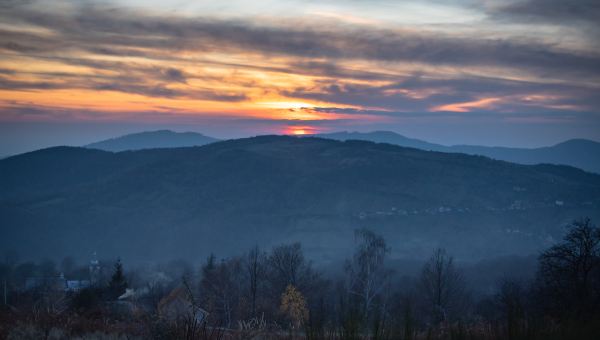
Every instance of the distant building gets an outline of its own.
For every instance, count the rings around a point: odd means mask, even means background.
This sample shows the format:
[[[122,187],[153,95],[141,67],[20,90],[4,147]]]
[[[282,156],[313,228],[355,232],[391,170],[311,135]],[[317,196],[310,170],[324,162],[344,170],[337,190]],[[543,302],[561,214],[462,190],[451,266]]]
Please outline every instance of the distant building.
[[[69,280],[65,279],[64,274],[61,273],[59,277],[32,277],[26,278],[25,285],[25,290],[34,290],[55,291],[76,292],[82,289],[90,287],[90,280]]]
[[[161,318],[171,321],[175,321],[179,319],[188,318],[194,318],[197,322],[201,323],[205,321],[208,314],[208,312],[201,308],[194,306],[188,293],[186,288],[182,285],[173,290],[173,291],[161,300],[158,305],[158,313]]]
[[[99,262],[97,258],[97,254],[98,253],[94,252],[90,261],[89,270],[90,281],[90,285],[95,285],[99,282],[101,274],[101,267]]]
[[[55,291],[76,292],[96,284],[100,281],[101,273],[101,269],[100,262],[98,261],[96,252],[94,252],[90,261],[89,268],[89,279],[87,280],[75,279],[67,280],[62,272],[58,277],[32,277],[26,278],[24,289],[27,290],[41,289],[49,291]]]
[[[90,280],[67,280],[65,290],[68,291],[73,292],[77,292],[83,289],[88,288],[92,285],[91,284]]]

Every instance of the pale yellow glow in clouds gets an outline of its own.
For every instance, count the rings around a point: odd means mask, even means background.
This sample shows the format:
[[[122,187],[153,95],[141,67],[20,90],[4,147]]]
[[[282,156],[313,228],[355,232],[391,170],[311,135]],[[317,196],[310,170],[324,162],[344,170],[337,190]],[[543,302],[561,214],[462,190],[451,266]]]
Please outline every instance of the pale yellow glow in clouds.
[[[502,98],[485,98],[478,100],[469,102],[457,103],[450,104],[433,107],[431,110],[434,111],[462,112],[467,112],[471,111],[475,109],[488,109],[493,107],[493,104],[499,102]]]

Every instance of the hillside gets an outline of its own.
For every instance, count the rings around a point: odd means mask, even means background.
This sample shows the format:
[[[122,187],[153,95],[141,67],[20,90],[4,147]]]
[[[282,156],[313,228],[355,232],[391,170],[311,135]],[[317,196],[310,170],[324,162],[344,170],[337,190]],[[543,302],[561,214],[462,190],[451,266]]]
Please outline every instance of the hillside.
[[[344,131],[340,132],[318,134],[317,137],[344,141],[349,140],[361,140],[370,141],[378,143],[385,143],[408,147],[416,148],[431,151],[443,151],[446,147],[442,145],[431,143],[417,139],[405,137],[405,136],[389,131],[376,131],[363,133],[359,132],[350,132]]]
[[[159,130],[130,134],[126,135],[89,144],[84,147],[89,148],[107,151],[117,152],[121,151],[160,148],[171,148],[180,147],[199,146],[219,141],[217,139],[193,132],[175,132],[168,130]]]
[[[583,139],[573,139],[553,146],[529,149],[498,147],[490,147],[459,145],[450,147],[448,151],[483,155],[496,159],[504,160],[524,164],[537,164],[542,163],[570,165],[591,172],[600,173],[600,143]]]
[[[361,140],[392,144],[402,146],[434,151],[471,154],[472,155],[480,155],[500,160],[523,164],[538,164],[547,163],[573,166],[591,172],[600,173],[600,143],[583,139],[574,139],[548,147],[534,148],[517,148],[464,145],[445,146],[407,137],[388,131],[377,131],[368,133],[352,132],[340,132],[317,135],[320,137],[338,140]]]
[[[343,256],[352,242],[352,230],[359,227],[370,227],[385,235],[397,258],[417,257],[429,253],[434,246],[445,246],[460,258],[469,259],[508,254],[532,254],[561,235],[564,223],[581,216],[600,217],[600,177],[570,167],[549,165],[525,166],[469,155],[433,152],[362,141],[341,142],[327,139],[263,136],[215,143],[199,147],[130,151],[114,153],[82,148],[61,147],[45,149],[0,160],[0,248],[20,248],[41,257],[71,254],[83,256],[95,251],[141,261],[153,258],[200,258],[212,252],[225,256],[257,244],[268,246],[288,241],[302,241],[311,257],[325,261]]]

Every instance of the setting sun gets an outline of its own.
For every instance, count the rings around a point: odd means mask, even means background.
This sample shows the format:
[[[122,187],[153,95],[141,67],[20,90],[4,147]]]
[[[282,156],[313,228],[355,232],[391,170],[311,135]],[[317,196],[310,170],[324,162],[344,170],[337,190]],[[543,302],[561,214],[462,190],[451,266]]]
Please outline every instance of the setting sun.
[[[301,126],[289,126],[285,129],[284,134],[289,135],[294,135],[298,136],[305,135],[310,135],[314,134],[318,132],[316,128],[309,126],[303,125]]]
[[[292,133],[295,135],[304,135],[306,134],[306,130],[302,129],[296,129],[295,131],[294,129]]]

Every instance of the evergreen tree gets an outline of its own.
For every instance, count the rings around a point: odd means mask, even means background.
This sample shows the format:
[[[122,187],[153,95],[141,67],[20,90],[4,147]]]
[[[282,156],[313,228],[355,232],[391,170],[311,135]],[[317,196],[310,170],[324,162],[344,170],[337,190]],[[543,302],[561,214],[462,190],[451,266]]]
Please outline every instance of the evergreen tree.
[[[123,266],[120,259],[117,259],[114,268],[114,272],[111,278],[109,285],[109,291],[112,299],[116,299],[123,294],[124,294],[128,285],[123,271]]]

